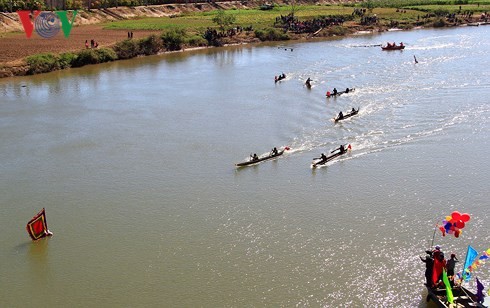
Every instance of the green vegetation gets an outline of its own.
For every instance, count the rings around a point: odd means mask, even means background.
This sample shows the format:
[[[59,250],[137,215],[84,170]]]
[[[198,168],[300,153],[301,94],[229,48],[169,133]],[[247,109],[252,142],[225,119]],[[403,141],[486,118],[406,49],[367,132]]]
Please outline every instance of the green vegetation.
[[[217,25],[212,21],[220,11],[216,10],[207,12],[200,12],[189,14],[185,14],[174,17],[144,18],[131,20],[126,20],[116,21],[105,24],[105,29],[126,30],[167,30],[177,28],[185,28],[188,33],[202,33],[208,28],[213,28]],[[281,15],[288,15],[291,10],[289,6],[280,6],[276,5],[273,9],[269,10],[252,9],[240,10],[227,10],[225,14],[234,17],[234,24],[244,26],[251,26],[255,29],[266,29],[273,25],[276,18]],[[339,6],[327,6],[305,5],[299,7],[295,14],[300,20],[312,19],[319,16],[328,16],[351,15],[353,9],[351,7]]]
[[[383,7],[402,8],[410,6],[410,7],[431,5],[442,6],[440,5],[453,6],[457,5],[459,9],[459,5],[471,5],[476,7],[478,5],[490,5],[490,0],[366,0],[357,5],[357,6],[369,8],[370,7]]]
[[[282,31],[275,28],[269,28],[265,29],[259,29],[255,30],[255,36],[261,40],[262,41],[274,41],[289,40],[290,38],[288,34]]]
[[[72,67],[80,67],[89,64],[97,64],[116,60],[117,56],[113,49],[106,48],[102,48],[98,49],[86,49],[76,53],[69,52],[58,55],[50,53],[46,53],[30,56],[25,59],[29,68],[27,72],[29,74],[36,74],[49,72]]]
[[[116,43],[114,47],[113,48],[119,59],[128,59],[136,57],[140,52],[137,40],[126,39],[126,40]]]
[[[29,66],[28,74],[36,74],[48,72],[60,69],[59,60],[58,56],[51,53],[45,53],[41,54],[26,57],[26,61]]]
[[[185,29],[181,28],[177,29],[174,29],[164,32],[161,37],[163,41],[163,44],[166,49],[170,51],[180,50],[186,41],[187,34]]]
[[[157,54],[160,50],[162,46],[161,39],[156,35],[150,35],[149,37],[141,39],[139,42],[139,45],[140,53],[146,55],[152,55]]]
[[[213,18],[212,21],[218,25],[222,31],[223,31],[233,24],[236,20],[236,15],[227,13],[225,11],[220,9]]]

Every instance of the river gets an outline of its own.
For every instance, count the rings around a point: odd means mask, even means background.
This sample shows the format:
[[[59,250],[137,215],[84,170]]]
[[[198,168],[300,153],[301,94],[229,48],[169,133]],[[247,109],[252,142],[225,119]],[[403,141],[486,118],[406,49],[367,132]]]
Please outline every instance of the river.
[[[455,253],[462,263],[469,244],[480,252],[490,248],[488,193],[490,179],[489,154],[490,102],[490,26],[389,32],[330,40],[237,46],[154,56],[32,76],[0,80],[0,231],[0,306],[5,307],[324,307],[425,307],[424,265],[419,258],[431,244],[435,224],[455,210],[472,215],[459,238],[435,233],[435,244],[440,244],[447,255]],[[44,206],[53,237],[31,242],[24,224]],[[234,164],[247,159],[250,153],[265,154],[275,147],[291,147],[281,158],[237,170]],[[321,168],[311,169],[311,160],[341,144],[352,144],[351,152]],[[385,52],[377,45],[388,41],[405,42],[406,50]],[[360,107],[359,115],[334,125],[336,113]],[[356,88],[352,93],[326,99],[325,92],[333,89]],[[481,265],[477,274],[486,286],[490,283],[489,266]],[[288,78],[275,84],[273,78],[284,71]],[[308,91],[303,82],[310,76],[314,87]]]

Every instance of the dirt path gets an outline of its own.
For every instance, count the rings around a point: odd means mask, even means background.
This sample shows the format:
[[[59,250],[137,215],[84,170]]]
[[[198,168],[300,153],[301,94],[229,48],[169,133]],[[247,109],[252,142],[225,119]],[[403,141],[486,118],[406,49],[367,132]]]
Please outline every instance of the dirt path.
[[[85,48],[85,39],[90,43],[91,38],[98,42],[100,47],[111,45],[119,41],[127,39],[127,31],[119,30],[104,30],[101,25],[83,25],[85,26],[74,27],[69,37],[65,38],[61,31],[55,37],[47,39],[41,37],[34,33],[32,34],[31,38],[27,38],[25,33],[10,34],[0,39],[0,63],[4,63],[18,61],[30,55],[49,52],[54,53],[59,53],[71,51],[77,51]],[[153,33],[159,34],[162,31],[133,31],[133,38],[137,39],[145,37]]]

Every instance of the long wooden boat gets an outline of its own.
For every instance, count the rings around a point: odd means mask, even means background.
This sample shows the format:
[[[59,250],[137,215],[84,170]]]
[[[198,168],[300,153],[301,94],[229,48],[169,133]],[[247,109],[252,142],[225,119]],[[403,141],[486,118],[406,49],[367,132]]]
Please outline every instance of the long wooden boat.
[[[453,297],[454,304],[447,303],[447,294],[445,288],[431,288],[427,286],[428,294],[426,300],[428,303],[431,299],[439,308],[460,307],[486,307],[476,301],[476,295],[472,292],[462,286],[453,286],[452,289]]]
[[[323,165],[332,160],[342,155],[344,155],[348,151],[346,147],[345,150],[342,152],[338,152],[334,154],[329,156],[325,159],[319,161],[315,163],[313,163],[312,167],[315,168],[315,167]]]
[[[381,47],[383,51],[384,50],[388,51],[391,50],[403,50],[405,47],[405,45],[397,45],[393,46],[389,45],[391,46],[386,45],[388,46],[383,46]]]
[[[252,157],[247,161],[235,164],[235,166],[239,167],[246,166],[254,164],[256,164],[263,161],[272,159],[282,155],[286,149],[286,148],[277,152],[277,154],[269,154],[265,156],[260,157],[254,160]]]
[[[334,119],[335,123],[336,122],[347,119],[348,118],[358,114],[358,113],[360,109],[360,107],[356,110],[352,111],[349,113],[345,115],[341,118],[338,118],[338,116],[335,118]]]
[[[275,77],[275,83],[277,83],[277,82],[282,80],[286,78],[286,75],[285,74],[281,74],[281,75]]]
[[[347,89],[344,91],[339,91],[335,94],[330,92],[327,92],[326,96],[328,97],[335,96],[339,96],[343,94],[352,92],[356,89],[354,88],[348,88],[348,92]]]

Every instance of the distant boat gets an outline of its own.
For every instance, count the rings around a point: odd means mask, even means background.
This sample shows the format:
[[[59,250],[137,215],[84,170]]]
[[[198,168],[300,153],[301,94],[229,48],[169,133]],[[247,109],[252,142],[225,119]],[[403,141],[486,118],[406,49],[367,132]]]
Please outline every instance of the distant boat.
[[[327,97],[336,96],[340,96],[340,95],[352,92],[356,89],[354,88],[346,88],[346,90],[344,91],[339,91],[334,94],[333,92],[327,91],[326,95]]]
[[[405,47],[405,45],[401,44],[399,45],[391,45],[381,46],[382,50],[388,50],[386,51],[393,50],[403,50]]]
[[[286,76],[284,73],[278,76],[275,76],[275,83],[277,83],[277,82],[282,80],[286,78]]]
[[[351,111],[351,112],[344,115],[342,116],[344,117],[340,118],[338,116],[333,120],[336,122],[347,119],[348,118],[358,114],[358,113],[360,109],[360,106],[357,110]]]
[[[274,154],[272,152],[265,156],[259,157],[258,157],[255,159],[252,157],[248,160],[247,161],[235,164],[235,166],[239,167],[246,166],[254,164],[256,164],[263,161],[268,160],[281,156],[284,152],[285,150],[289,150],[289,147],[285,147],[285,148],[281,150]]]

